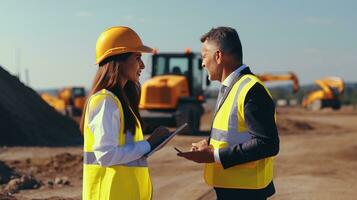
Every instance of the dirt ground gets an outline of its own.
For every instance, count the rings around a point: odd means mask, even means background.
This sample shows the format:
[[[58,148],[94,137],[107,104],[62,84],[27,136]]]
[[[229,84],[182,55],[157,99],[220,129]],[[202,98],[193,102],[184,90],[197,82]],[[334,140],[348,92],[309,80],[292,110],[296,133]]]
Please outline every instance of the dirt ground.
[[[331,199],[356,199],[357,187],[357,111],[350,107],[344,107],[341,111],[334,112],[329,109],[317,112],[311,112],[298,108],[278,108],[277,120],[281,142],[280,153],[276,158],[274,183],[278,192],[271,199],[276,200]],[[67,147],[63,148],[55,147],[15,147],[7,148],[1,147],[0,152],[0,159],[5,165],[10,167],[9,175],[17,177],[25,175],[30,176],[37,181],[34,189],[20,189],[11,196],[5,194],[6,184],[0,185],[0,199],[43,199],[60,200],[81,199],[82,157],[82,147]],[[177,147],[183,150],[188,150],[191,143],[202,139],[207,136],[193,136],[181,135],[176,137],[163,149],[152,156],[149,160],[150,170],[154,188],[154,199],[215,199],[215,195],[212,189],[203,182],[202,173],[203,165],[195,164],[181,158],[177,157],[173,147]],[[208,111],[203,117],[202,128],[208,130],[212,112]]]

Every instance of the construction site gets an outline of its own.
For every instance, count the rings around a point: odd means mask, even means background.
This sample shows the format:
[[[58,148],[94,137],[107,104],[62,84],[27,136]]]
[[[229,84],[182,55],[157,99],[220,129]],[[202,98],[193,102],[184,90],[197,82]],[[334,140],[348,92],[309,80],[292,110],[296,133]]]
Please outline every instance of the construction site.
[[[110,199],[175,200],[257,199],[282,200],[357,200],[357,48],[356,37],[357,1],[318,0],[284,1],[167,1],[163,0],[151,1],[92,1],[84,0],[68,1],[0,0],[0,200],[106,200]]]
[[[62,200],[81,199],[82,185],[83,139],[78,127],[79,120],[86,97],[85,89],[80,87],[64,88],[58,91],[58,95],[40,94],[20,82],[17,77],[0,68],[0,90],[3,94],[0,98],[0,122],[2,127],[0,145],[0,199],[41,199]],[[279,74],[265,73],[256,75],[264,82],[285,81],[285,88],[273,87],[271,90],[277,106],[277,124],[281,143],[280,152],[276,158],[274,181],[278,192],[272,199],[354,199],[357,186],[355,169],[357,165],[357,126],[353,123],[357,122],[357,110],[355,104],[343,105],[341,98],[346,86],[341,78],[333,77],[316,80],[319,90],[311,91],[301,99],[283,98],[297,93],[300,88],[298,76],[291,72]],[[217,93],[213,90],[208,90],[209,86],[206,75],[201,67],[200,55],[187,51],[182,53],[155,53],[152,58],[152,77],[142,85],[142,95],[140,107],[142,116],[145,123],[144,130],[149,134],[158,124],[174,128],[185,122],[190,124],[185,133],[177,136],[160,151],[148,159],[154,187],[154,199],[216,199],[214,191],[203,182],[203,165],[197,165],[177,157],[174,146],[188,151],[191,143],[208,137]],[[279,96],[279,91],[288,95]],[[172,93],[168,98],[167,93]],[[281,99],[275,99],[277,95]]]

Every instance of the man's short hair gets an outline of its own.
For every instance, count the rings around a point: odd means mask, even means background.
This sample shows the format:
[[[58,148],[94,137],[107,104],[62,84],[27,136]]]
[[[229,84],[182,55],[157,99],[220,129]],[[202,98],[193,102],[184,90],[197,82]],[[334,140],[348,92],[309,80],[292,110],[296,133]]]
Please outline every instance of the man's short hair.
[[[239,36],[236,30],[230,27],[216,27],[218,28],[213,28],[208,32],[202,36],[200,40],[201,40],[202,43],[206,41],[206,40],[210,42],[214,42],[223,53],[231,54],[232,55],[237,59],[240,61],[242,61],[243,54],[242,50],[242,46],[240,41]]]

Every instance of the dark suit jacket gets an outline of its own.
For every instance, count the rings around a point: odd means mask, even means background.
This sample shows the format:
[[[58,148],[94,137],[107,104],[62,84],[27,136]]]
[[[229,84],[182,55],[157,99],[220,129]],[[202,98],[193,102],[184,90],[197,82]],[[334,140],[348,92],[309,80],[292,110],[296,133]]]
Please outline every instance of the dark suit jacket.
[[[257,83],[249,91],[245,99],[244,106],[244,113],[248,132],[252,135],[252,139],[242,144],[231,146],[227,148],[223,148],[219,150],[219,157],[224,168],[228,168],[240,164],[265,158],[276,155],[279,151],[279,140],[278,133],[275,121],[275,108],[273,100],[266,91],[263,86]],[[276,192],[272,181],[266,188],[257,190],[253,193],[260,193],[265,196],[270,196]],[[248,67],[247,69],[242,70],[240,74],[236,79],[237,81],[243,74],[253,74]]]

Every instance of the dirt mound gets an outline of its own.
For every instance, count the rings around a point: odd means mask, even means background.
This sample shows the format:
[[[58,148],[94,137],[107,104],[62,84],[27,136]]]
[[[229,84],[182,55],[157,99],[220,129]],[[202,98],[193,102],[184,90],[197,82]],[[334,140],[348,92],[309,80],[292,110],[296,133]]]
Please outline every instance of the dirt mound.
[[[82,167],[83,155],[75,155],[68,153],[64,153],[54,156],[55,157],[37,159],[17,160],[8,162],[8,165],[20,172],[28,175],[32,175],[38,179],[42,181],[51,185],[59,184],[68,185],[72,179],[67,177],[78,177],[80,180],[82,176]]]
[[[314,130],[314,126],[311,123],[307,122],[299,121],[286,118],[281,118],[283,119],[279,119],[279,120],[277,123],[278,128],[280,131],[287,132],[301,131],[305,131]]]
[[[286,117],[279,116],[277,120],[277,126],[280,134],[288,135],[289,134],[301,134],[316,133],[320,133],[331,132],[329,131],[334,130],[336,131],[341,130],[341,127],[329,124],[325,124],[312,121],[305,120],[293,119]]]
[[[29,189],[35,189],[39,188],[42,184],[41,182],[36,180],[34,177],[27,175],[21,175],[20,177],[14,178],[7,183],[3,190],[3,193],[6,193],[11,194],[16,193],[20,190]]]
[[[17,193],[19,190],[28,189],[35,189],[39,188],[42,184],[41,182],[36,180],[33,176],[29,175],[26,175],[22,174],[15,170],[13,170],[13,167],[10,167],[3,162],[0,161],[0,179],[1,177],[0,184],[0,199],[10,199],[12,198],[11,194]]]
[[[57,176],[61,175],[72,176],[77,176],[82,177],[82,172],[83,156],[81,155],[75,155],[68,153],[63,153],[49,159],[46,159],[42,161],[37,161],[39,165],[37,165],[39,170],[39,172],[46,173],[50,173],[47,175],[52,175]]]
[[[3,200],[18,200],[16,198],[10,195],[4,194],[0,194],[0,199]]]
[[[1,172],[6,170],[8,179],[4,184],[0,185],[0,196],[0,200],[5,195],[9,195],[5,197],[11,199],[13,194],[19,192],[20,190],[44,188],[51,189],[56,188],[69,187],[73,184],[78,185],[82,179],[82,165],[83,155],[75,155],[68,153],[63,153],[49,158],[33,159],[20,160],[8,161],[7,164],[0,162],[0,169],[6,169],[1,171],[0,174],[6,174]],[[58,200],[62,199],[65,200],[70,200],[72,199],[57,197],[52,197],[49,199]]]
[[[65,117],[60,114],[46,103],[41,98],[36,92],[19,81],[17,77],[11,75],[0,66],[0,125],[2,130],[0,132],[0,145],[13,146],[17,145],[26,146],[62,146],[78,144],[82,144],[82,137],[77,124],[69,118]]]

